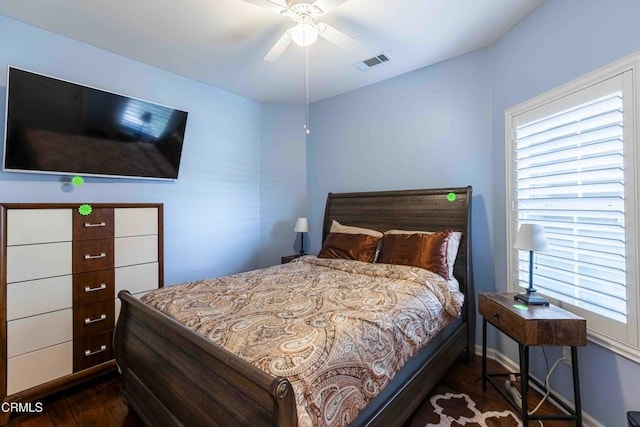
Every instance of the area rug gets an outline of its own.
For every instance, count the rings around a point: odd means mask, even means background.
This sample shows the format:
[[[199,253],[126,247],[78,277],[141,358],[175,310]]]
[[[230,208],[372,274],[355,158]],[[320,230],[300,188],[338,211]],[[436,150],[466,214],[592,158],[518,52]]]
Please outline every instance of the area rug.
[[[454,391],[440,390],[428,400],[431,408],[424,408],[422,411],[421,421],[426,422],[425,427],[456,427],[460,426],[477,427],[508,427],[523,426],[520,418],[512,410],[496,410],[488,408],[483,408],[482,402],[477,403],[468,395],[464,393],[457,393]]]

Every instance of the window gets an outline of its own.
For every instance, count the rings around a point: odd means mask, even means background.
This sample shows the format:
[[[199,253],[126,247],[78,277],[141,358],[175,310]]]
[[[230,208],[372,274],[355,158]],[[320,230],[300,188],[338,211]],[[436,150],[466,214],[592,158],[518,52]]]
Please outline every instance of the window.
[[[639,53],[508,110],[505,117],[507,149],[508,248],[512,248],[518,228],[526,222],[544,226],[550,250],[535,254],[534,287],[549,300],[586,318],[589,338],[633,360],[640,361],[640,333],[638,325],[639,291],[637,258],[638,250],[638,213],[636,205],[639,176],[635,172],[640,163],[636,157],[636,132],[638,89],[634,87],[640,61]],[[512,291],[521,291],[529,285],[529,253],[510,249],[508,263],[509,285]]]

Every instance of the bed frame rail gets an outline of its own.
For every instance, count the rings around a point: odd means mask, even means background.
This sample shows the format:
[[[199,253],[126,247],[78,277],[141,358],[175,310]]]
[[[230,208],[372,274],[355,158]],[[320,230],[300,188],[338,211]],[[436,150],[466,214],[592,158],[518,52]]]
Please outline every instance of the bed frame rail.
[[[297,425],[295,399],[290,381],[281,377],[274,377],[247,363],[240,363],[236,356],[222,348],[215,346],[206,338],[192,332],[178,322],[142,303],[125,290],[117,294],[122,303],[114,345],[117,361],[123,376],[125,401],[143,420],[147,425],[204,426],[227,426],[240,425],[289,427]],[[188,396],[188,399],[176,399],[177,396]]]

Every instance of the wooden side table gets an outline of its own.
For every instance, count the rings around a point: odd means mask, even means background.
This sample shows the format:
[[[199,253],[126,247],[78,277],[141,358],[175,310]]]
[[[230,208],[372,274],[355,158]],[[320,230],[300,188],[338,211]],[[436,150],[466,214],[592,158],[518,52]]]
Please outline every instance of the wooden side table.
[[[292,260],[307,254],[301,254],[297,253],[299,254],[295,254],[281,257],[281,264],[285,264],[291,262]]]
[[[582,426],[577,346],[586,346],[586,319],[553,305],[545,306],[523,306],[514,300],[515,293],[479,293],[478,304],[479,313],[483,317],[482,384],[484,391],[488,382],[504,397],[521,416],[525,427],[532,420],[554,419],[559,420],[575,420],[577,426]],[[573,386],[575,408],[570,408],[553,393],[549,393],[549,398],[553,400],[565,410],[568,414],[540,415],[529,415],[527,397],[530,381],[546,392],[545,386],[529,375],[529,350],[530,346],[571,346]],[[518,407],[507,395],[503,387],[493,379],[497,377],[508,377],[511,373],[487,373],[487,349],[486,345],[487,323],[489,323],[518,343],[520,372],[515,375],[520,377],[521,384],[522,408]]]

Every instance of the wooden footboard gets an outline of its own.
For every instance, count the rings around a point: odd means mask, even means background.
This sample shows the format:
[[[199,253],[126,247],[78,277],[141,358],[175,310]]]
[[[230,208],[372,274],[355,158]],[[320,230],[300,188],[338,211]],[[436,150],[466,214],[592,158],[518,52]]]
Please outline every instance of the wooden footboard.
[[[192,332],[171,318],[141,302],[126,291],[121,291],[118,296],[123,302],[116,330],[114,347],[117,361],[123,376],[124,397],[127,404],[148,426],[272,426],[285,427],[298,425],[293,388],[288,380],[271,376],[203,337]],[[376,427],[390,426],[407,419],[458,357],[468,350],[469,340],[466,323],[462,323],[457,328],[427,362],[415,371],[408,382],[401,387],[385,402],[373,401],[374,411],[367,417],[358,420],[352,425]]]
[[[291,385],[287,379],[274,377],[247,363],[203,337],[192,332],[182,325],[159,312],[145,305],[125,291],[121,291],[118,296],[122,302],[121,311],[116,330],[114,345],[117,363],[123,375],[125,401],[143,420],[147,425],[164,426],[227,426],[240,425],[263,426],[297,426],[295,399]]]

